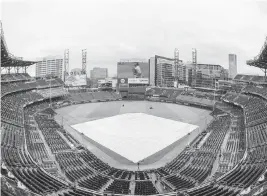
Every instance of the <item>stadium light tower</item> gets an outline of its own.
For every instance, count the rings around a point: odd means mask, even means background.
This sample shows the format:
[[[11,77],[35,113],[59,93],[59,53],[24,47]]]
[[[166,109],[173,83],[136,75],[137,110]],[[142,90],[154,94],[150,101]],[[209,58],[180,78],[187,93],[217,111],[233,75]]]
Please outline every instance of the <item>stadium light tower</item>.
[[[195,66],[197,63],[197,52],[196,48],[192,48],[192,62]]]
[[[178,86],[179,76],[179,52],[178,48],[175,48],[174,53],[174,59],[175,73],[175,79],[177,83],[177,84],[176,88]]]
[[[87,69],[87,51],[88,50],[84,49],[82,51],[82,73],[85,74],[88,72],[86,71]]]
[[[197,83],[196,85],[197,72],[197,52],[196,48],[192,48],[192,57],[193,71],[193,80],[196,87]]]
[[[87,49],[83,49],[82,52],[82,74],[85,74],[86,86],[87,84]]]
[[[51,83],[52,77],[51,75],[50,80],[50,108],[52,108],[52,90],[51,92],[52,87]]]
[[[66,76],[69,72],[69,49],[66,49],[64,52],[64,76],[63,77],[65,83]]]

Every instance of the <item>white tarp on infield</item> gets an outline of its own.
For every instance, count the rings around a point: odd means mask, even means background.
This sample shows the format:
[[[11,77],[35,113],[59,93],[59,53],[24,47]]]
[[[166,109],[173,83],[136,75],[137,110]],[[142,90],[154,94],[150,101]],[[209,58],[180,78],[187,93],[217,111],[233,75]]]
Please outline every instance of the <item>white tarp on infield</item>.
[[[126,114],[118,115],[106,118],[73,125],[72,127],[98,143],[106,147],[120,155],[135,163],[139,162],[144,159],[168,146],[194,130],[198,128],[198,126],[186,123],[176,121],[141,113],[128,113]]]

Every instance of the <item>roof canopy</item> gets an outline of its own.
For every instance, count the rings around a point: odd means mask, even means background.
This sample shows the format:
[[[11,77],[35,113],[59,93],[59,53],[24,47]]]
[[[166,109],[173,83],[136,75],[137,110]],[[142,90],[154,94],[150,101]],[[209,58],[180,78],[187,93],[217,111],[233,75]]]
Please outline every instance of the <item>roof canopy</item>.
[[[267,69],[267,36],[264,44],[258,56],[257,56],[252,60],[248,60],[247,63],[248,65],[264,69]]]
[[[26,67],[36,63],[37,62],[31,61],[25,61],[21,58],[23,57],[16,57],[10,53],[9,53],[5,40],[2,26],[2,22],[0,25],[1,25],[1,67]]]

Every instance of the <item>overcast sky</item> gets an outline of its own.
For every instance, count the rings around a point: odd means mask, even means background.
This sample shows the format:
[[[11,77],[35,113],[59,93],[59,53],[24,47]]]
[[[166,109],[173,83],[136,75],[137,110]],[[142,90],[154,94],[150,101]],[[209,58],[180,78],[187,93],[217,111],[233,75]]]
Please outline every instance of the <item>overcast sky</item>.
[[[68,0],[4,0],[1,4],[1,15],[4,32],[9,51],[16,56],[22,56],[26,60],[32,60],[49,55],[64,55],[64,49],[70,49],[70,68],[81,67],[82,49],[87,49],[87,66],[89,70],[95,67],[107,67],[111,76],[116,73],[116,61],[127,58],[149,58],[155,55],[159,55],[174,58],[174,48],[179,48],[181,60],[190,61],[192,48],[198,48],[198,63],[220,64],[228,69],[228,53],[237,53],[238,67],[238,73],[257,74],[263,74],[260,70],[246,65],[246,60],[251,59],[259,53],[267,35],[267,0]],[[28,72],[33,73],[35,69],[31,67]]]

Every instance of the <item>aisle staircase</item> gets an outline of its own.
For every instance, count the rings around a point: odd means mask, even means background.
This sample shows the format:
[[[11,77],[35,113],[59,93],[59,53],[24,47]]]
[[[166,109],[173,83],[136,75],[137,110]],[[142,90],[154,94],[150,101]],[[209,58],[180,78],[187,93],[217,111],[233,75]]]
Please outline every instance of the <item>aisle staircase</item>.
[[[100,187],[102,188],[98,191],[103,192],[111,185],[114,180],[112,179],[111,179],[102,187]]]
[[[136,185],[134,180],[133,179],[130,183],[129,190],[131,191],[131,195],[134,195],[135,191],[135,187]]]

